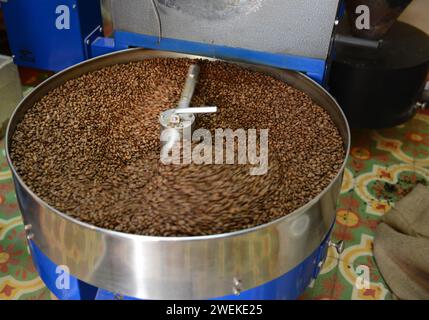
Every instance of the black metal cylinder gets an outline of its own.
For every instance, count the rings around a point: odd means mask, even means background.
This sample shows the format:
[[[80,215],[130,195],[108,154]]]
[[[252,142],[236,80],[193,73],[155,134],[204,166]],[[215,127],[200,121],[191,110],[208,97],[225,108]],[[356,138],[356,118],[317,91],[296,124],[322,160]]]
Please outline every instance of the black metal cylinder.
[[[420,30],[402,22],[396,22],[384,39],[382,45],[377,49],[352,46],[342,43],[336,43],[334,60],[332,64],[329,81],[329,89],[345,112],[352,127],[361,128],[375,128],[390,127],[402,123],[410,118],[414,113],[415,102],[419,99],[423,90],[429,67],[429,36]]]

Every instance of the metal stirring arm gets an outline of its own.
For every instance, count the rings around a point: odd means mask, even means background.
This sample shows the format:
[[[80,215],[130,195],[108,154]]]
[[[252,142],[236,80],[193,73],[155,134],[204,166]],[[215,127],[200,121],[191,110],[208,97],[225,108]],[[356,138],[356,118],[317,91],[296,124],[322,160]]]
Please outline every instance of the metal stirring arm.
[[[198,65],[193,64],[189,68],[186,79],[184,87],[182,91],[180,99],[177,107],[178,109],[187,108],[189,107],[199,78],[200,68]]]
[[[191,114],[189,113],[196,114],[209,113],[213,113],[217,112],[217,107],[215,106],[205,106],[201,107],[194,107],[180,108],[176,108],[175,111],[176,114]]]
[[[184,87],[182,91],[180,99],[176,108],[167,110],[161,113],[159,119],[161,126],[161,144],[168,148],[163,148],[164,152],[168,151],[173,146],[175,142],[180,140],[184,136],[183,133],[187,130],[192,133],[192,129],[194,128],[196,118],[195,114],[209,113],[213,113],[217,112],[217,107],[215,106],[189,107],[199,78],[200,68],[198,65],[190,65]],[[168,129],[167,136],[162,136],[164,130]]]

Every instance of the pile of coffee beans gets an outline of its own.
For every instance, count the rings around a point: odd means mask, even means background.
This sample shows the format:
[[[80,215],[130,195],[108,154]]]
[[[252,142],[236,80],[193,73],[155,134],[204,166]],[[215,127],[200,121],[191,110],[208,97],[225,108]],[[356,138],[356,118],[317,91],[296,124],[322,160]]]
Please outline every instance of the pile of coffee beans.
[[[168,59],[162,58],[109,66],[68,81],[50,92],[28,110],[12,137],[11,156],[18,173],[34,193],[51,205],[77,219],[104,228],[135,234],[170,236],[208,235],[235,231],[259,225],[284,216],[303,205],[316,196],[329,184],[339,171],[345,156],[342,138],[327,112],[298,90],[267,75],[250,71],[229,63],[181,59]],[[266,175],[253,176],[248,172],[252,165],[196,165],[163,165],[160,160],[159,124],[158,119],[160,113],[177,105],[189,66],[197,62],[201,68],[200,79],[192,102],[193,106],[218,105],[218,112],[198,119],[198,127],[213,130],[217,128],[269,129],[269,169]]]

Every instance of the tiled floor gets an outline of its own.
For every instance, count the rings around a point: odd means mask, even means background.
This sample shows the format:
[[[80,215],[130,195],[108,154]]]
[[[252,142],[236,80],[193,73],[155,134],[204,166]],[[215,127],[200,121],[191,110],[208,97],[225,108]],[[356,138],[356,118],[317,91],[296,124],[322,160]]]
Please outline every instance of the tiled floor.
[[[312,287],[307,289],[302,299],[364,299],[377,300],[394,298],[379,272],[372,253],[372,246],[375,230],[380,219],[396,202],[410,192],[417,183],[429,185],[429,112],[425,111],[418,114],[410,121],[403,125],[390,129],[352,131],[352,148],[337,209],[337,219],[333,234],[333,241],[343,240],[346,247],[340,256],[331,247],[326,262],[321,273]],[[355,285],[357,280],[361,281],[365,266],[369,272],[370,287],[360,289]]]
[[[421,112],[406,124],[392,129],[374,131],[366,130],[352,132],[352,148],[337,209],[337,219],[333,234],[333,241],[343,240],[346,248],[340,256],[330,247],[328,257],[320,275],[312,286],[303,294],[302,299],[393,299],[392,295],[379,273],[372,254],[372,243],[375,229],[381,216],[387,212],[394,203],[405,195],[418,183],[429,184],[429,112]],[[10,172],[6,163],[2,141],[0,147],[0,299],[50,299],[55,297],[44,287],[33,266],[27,250],[22,222],[14,193]],[[360,279],[363,271],[363,266],[368,268],[370,277],[370,287],[359,290],[355,284]]]

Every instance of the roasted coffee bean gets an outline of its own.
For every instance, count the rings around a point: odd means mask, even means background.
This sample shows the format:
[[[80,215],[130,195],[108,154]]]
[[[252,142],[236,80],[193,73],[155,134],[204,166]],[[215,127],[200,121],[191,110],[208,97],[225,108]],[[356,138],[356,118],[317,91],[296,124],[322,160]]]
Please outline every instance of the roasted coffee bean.
[[[322,192],[337,174],[345,157],[342,139],[330,116],[304,93],[270,76],[250,71],[228,63],[183,59],[149,59],[142,61],[110,66],[75,78],[54,89],[29,109],[13,135],[11,147],[11,156],[18,173],[29,187],[41,198],[51,205],[77,219],[100,227],[129,233],[162,236],[209,235],[240,230],[266,223],[286,215],[303,205]],[[213,131],[217,128],[269,129],[269,169],[267,175],[251,176],[248,171],[253,165],[163,165],[160,161],[159,125],[158,120],[160,112],[177,106],[188,68],[191,63],[198,63],[201,68],[200,80],[191,105],[217,105],[217,114],[198,116],[198,126]]]

